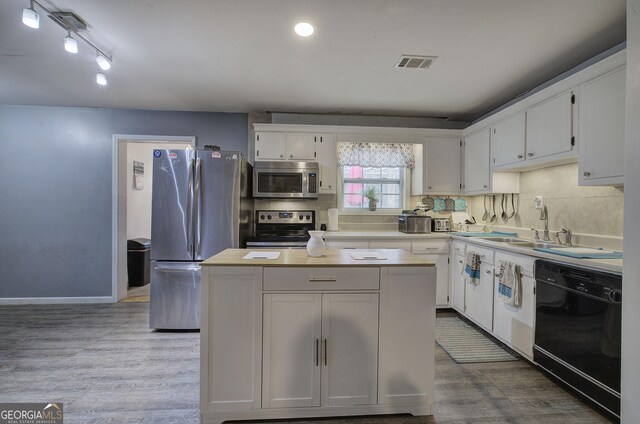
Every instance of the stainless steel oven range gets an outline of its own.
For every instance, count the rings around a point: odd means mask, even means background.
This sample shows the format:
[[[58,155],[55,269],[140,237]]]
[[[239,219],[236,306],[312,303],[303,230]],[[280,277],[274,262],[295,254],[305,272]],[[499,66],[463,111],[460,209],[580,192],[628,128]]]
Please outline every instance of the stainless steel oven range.
[[[315,229],[315,212],[307,210],[303,211],[287,210],[260,210],[256,212],[256,227],[255,236],[249,239],[246,244],[248,249],[289,248],[305,248],[310,237],[307,231]]]

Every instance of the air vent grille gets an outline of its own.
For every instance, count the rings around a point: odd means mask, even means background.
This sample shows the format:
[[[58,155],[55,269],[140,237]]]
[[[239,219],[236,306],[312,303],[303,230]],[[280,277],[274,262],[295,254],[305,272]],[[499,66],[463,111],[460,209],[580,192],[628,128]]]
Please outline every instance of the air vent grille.
[[[437,58],[436,56],[427,56],[405,55],[401,55],[394,67],[404,69],[428,69],[431,65]]]

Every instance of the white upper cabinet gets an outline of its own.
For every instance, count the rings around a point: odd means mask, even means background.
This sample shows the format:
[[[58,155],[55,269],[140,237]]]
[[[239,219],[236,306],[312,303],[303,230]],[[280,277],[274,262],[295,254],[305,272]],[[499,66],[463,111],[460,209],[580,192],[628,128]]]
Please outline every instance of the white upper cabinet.
[[[288,160],[311,161],[315,161],[317,156],[316,153],[316,147],[320,140],[320,136],[312,133],[286,133],[285,142],[286,140],[286,157]]]
[[[337,179],[337,162],[336,139],[333,134],[324,134],[319,136],[319,149],[320,181],[319,194],[325,194],[336,193]]]
[[[475,133],[468,135],[465,139],[464,153],[465,161],[465,185],[464,183],[465,193],[473,194],[485,192],[489,192],[490,190],[490,128],[486,128]]]
[[[461,142],[459,138],[443,137],[429,137],[425,144],[416,144],[416,165],[412,173],[412,195],[431,194],[460,194],[462,190],[462,171]]]
[[[573,109],[574,95],[573,91],[566,91],[539,104],[527,110],[526,115],[526,149],[527,161],[573,151]]]
[[[256,132],[255,147],[255,160],[284,160],[286,148],[285,133],[275,132]]]
[[[494,168],[499,168],[503,166],[525,161],[525,113],[522,112],[503,120],[495,124],[492,129],[491,140],[491,150],[493,158],[493,164]]]
[[[622,185],[624,181],[625,107],[626,67],[622,67],[585,83],[580,86],[579,111],[579,179],[580,185]]]
[[[320,141],[320,136],[312,133],[259,132],[256,132],[255,149],[255,156],[256,160],[282,160],[305,161],[317,161],[317,153],[316,148]]]

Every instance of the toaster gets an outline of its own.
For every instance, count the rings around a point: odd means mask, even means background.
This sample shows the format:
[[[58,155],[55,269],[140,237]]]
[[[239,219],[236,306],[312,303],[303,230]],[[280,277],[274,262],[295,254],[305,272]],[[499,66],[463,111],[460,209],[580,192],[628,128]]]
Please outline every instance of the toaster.
[[[450,218],[433,218],[431,219],[432,225],[432,231],[435,232],[450,232],[451,230],[451,222]]]
[[[420,216],[413,214],[402,214],[398,216],[398,231],[405,233],[431,233],[431,217],[427,216]]]

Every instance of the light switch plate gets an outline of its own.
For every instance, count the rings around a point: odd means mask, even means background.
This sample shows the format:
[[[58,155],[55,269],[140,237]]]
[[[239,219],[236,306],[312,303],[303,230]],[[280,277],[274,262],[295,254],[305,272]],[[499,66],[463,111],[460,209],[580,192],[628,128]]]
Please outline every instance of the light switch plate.
[[[543,201],[543,196],[541,195],[537,195],[536,197],[535,195],[534,201],[535,209],[542,209],[544,204]]]

